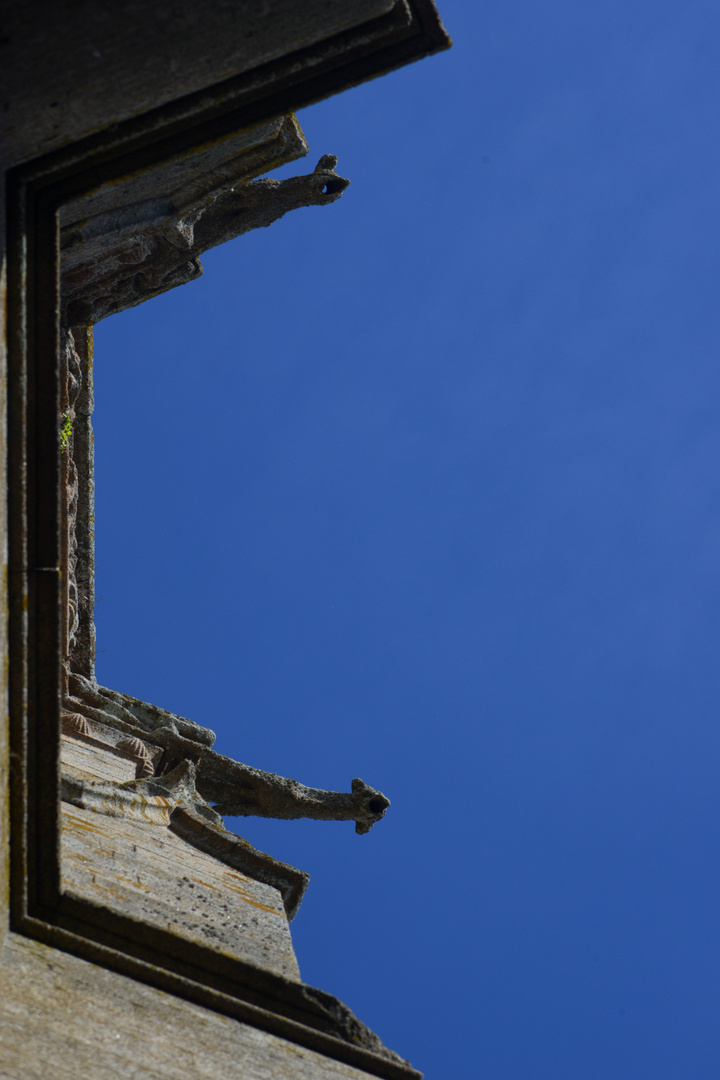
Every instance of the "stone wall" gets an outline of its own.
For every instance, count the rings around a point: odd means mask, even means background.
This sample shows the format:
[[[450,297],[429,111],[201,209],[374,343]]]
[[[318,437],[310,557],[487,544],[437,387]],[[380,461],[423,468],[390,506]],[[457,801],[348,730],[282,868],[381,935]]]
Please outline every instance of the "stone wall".
[[[18,935],[10,934],[5,942],[0,963],[0,1080],[161,1080],[361,1080],[367,1080],[366,1072],[182,999]]]
[[[284,815],[349,816],[363,832],[382,816],[388,800],[356,780],[351,794],[323,793],[281,782],[208,751],[213,739],[189,722],[109,691],[96,710],[92,616],[91,338],[86,327],[97,318],[198,275],[198,252],[306,202],[330,201],[342,193],[330,161],[294,185],[262,181],[240,193],[232,189],[306,150],[291,111],[449,45],[431,0],[222,0],[161,2],[74,0],[7,0],[0,15],[0,198],[0,559],[4,617],[0,622],[0,1076],[6,1080],[99,1080],[136,1077],[165,1080],[224,1076],[237,1079],[358,1080],[362,1076],[417,1077],[334,998],[300,983],[286,919],[299,902],[306,878],[228,833],[194,785],[203,761],[207,797],[240,799],[238,814],[271,804]],[[143,952],[156,947],[162,929],[176,950],[174,970],[144,961]],[[256,1003],[226,990],[242,970],[257,975]],[[225,975],[191,978],[199,942]],[[65,275],[65,324],[54,296],[60,271]],[[73,675],[91,688],[72,709]],[[59,755],[64,771],[58,874]],[[90,262],[109,271],[95,290]],[[129,277],[116,272],[133,253],[138,257]],[[62,701],[66,704],[62,756],[58,744]],[[53,440],[68,421],[65,453]],[[128,934],[134,949],[107,946]],[[51,558],[35,557],[44,535]],[[39,476],[53,488],[49,500],[38,487]]]
[[[125,915],[163,928],[229,956],[237,957],[287,978],[301,980],[291,941],[288,919],[280,889],[235,870],[171,832],[170,800],[160,798],[150,814],[148,800],[134,794],[134,801],[119,811],[111,800],[99,800],[91,810],[63,802],[61,813],[61,863],[62,889]],[[75,735],[64,735],[61,751],[63,774],[82,780],[124,785],[136,779],[137,759],[130,752]]]

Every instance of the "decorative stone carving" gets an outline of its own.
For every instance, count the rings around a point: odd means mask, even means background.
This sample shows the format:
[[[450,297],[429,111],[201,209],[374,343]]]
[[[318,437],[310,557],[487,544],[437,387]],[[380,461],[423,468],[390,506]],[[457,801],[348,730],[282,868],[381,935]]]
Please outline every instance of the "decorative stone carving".
[[[373,825],[383,817],[390,803],[386,796],[359,779],[353,779],[349,793],[310,788],[295,781],[245,765],[211,750],[215,737],[212,731],[167,711],[99,686],[77,674],[70,674],[70,692],[66,699],[69,717],[86,718],[127,733],[135,742],[142,743],[142,734],[151,735],[153,742],[165,750],[154,780],[147,779],[146,785],[175,783],[178,771],[193,763],[198,767],[193,775],[200,797],[213,805],[218,814],[234,816],[256,816],[288,819],[307,818],[319,820],[353,820],[359,834],[367,833]]]
[[[350,794],[306,787],[294,780],[258,770],[213,752],[203,755],[199,765],[198,788],[220,813],[228,815],[257,816],[288,819],[305,818],[320,820],[354,820],[356,833],[364,834],[383,817],[390,803],[386,796],[357,778],[352,781]]]
[[[64,571],[63,575],[64,603],[66,616],[64,650],[67,667],[91,677],[94,672],[95,640],[94,613],[94,460],[91,416],[93,411],[92,360],[91,330],[83,326],[61,330],[61,346],[65,369],[59,436],[65,497],[62,538]]]
[[[103,211],[88,218],[67,222],[61,230],[61,268],[63,315],[65,326],[91,324],[200,276],[203,272],[199,257],[202,252],[259,227],[267,227],[289,211],[303,206],[331,204],[340,198],[350,181],[336,174],[337,157],[324,154],[312,174],[282,180],[263,179],[245,182],[227,178],[227,169],[217,169],[198,190],[197,180],[182,186],[171,193]]]

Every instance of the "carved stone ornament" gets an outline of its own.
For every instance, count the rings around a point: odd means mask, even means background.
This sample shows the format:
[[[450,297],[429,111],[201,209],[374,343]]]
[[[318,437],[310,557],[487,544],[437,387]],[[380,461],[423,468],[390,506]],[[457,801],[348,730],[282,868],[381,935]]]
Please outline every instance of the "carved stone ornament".
[[[66,326],[89,325],[200,276],[203,271],[198,257],[205,251],[256,228],[267,227],[293,209],[315,205],[327,205],[339,199],[350,182],[336,173],[337,157],[324,154],[312,174],[279,181],[268,179],[241,182],[226,166],[184,184],[168,194],[147,197],[129,205],[103,210],[79,220],[66,220],[71,216],[66,208],[61,233],[61,257],[63,320]]]

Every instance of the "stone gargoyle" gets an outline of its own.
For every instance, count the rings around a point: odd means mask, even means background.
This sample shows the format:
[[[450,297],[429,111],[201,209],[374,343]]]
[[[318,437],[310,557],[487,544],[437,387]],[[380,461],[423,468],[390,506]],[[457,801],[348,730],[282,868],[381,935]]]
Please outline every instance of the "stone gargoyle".
[[[322,156],[312,174],[279,180],[265,178],[243,183],[227,181],[222,170],[197,191],[197,184],[188,184],[169,194],[146,199],[63,224],[60,232],[62,316],[64,326],[89,325],[203,275],[199,256],[206,251],[257,228],[269,226],[291,210],[312,205],[327,205],[338,200],[351,181],[336,174],[337,156],[328,154]]]
[[[352,781],[350,792],[346,793],[308,787],[295,780],[257,769],[220,754],[211,749],[216,735],[210,730],[160,708],[103,687],[76,673],[69,674],[69,691],[65,696],[63,720],[65,730],[92,737],[94,724],[118,731],[124,750],[136,757],[138,781],[145,791],[160,794],[169,786],[177,785],[177,769],[184,762],[194,762],[193,777],[197,794],[221,816],[257,816],[284,819],[353,820],[358,834],[365,834],[383,817],[390,803],[385,795],[358,778]],[[145,741],[164,750],[156,765],[145,745]]]

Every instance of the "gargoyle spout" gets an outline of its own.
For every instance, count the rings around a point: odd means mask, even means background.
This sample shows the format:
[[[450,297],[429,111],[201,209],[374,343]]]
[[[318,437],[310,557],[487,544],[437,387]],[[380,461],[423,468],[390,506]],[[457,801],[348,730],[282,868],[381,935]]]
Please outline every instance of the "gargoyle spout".
[[[153,775],[152,763],[142,748],[134,754],[138,762],[138,780],[142,779],[146,790],[161,794],[168,786],[189,783],[188,764],[194,762],[192,778],[200,798],[214,807],[218,814],[230,816],[255,816],[286,819],[355,820],[357,833],[364,834],[383,817],[390,803],[384,794],[357,778],[352,781],[350,792],[338,792],[308,787],[295,780],[254,768],[218,753],[212,749],[215,733],[189,720],[142,701],[99,686],[74,672],[70,677],[70,693],[66,696],[64,722],[74,734],[91,735],[88,724],[99,723],[119,729],[124,734],[118,745],[130,750],[144,738],[165,751],[159,766],[159,775]]]
[[[213,805],[218,813],[229,816],[256,816],[289,819],[308,818],[319,820],[355,820],[357,833],[364,834],[383,817],[390,803],[385,795],[357,778],[352,781],[351,792],[345,793],[307,787],[294,780],[255,769],[213,752],[204,756],[199,763],[197,789],[204,799]]]
[[[199,257],[203,252],[252,230],[270,225],[288,212],[301,207],[330,204],[338,200],[351,182],[335,173],[336,155],[323,155],[312,173],[278,181],[266,178],[231,184],[221,168],[214,183],[211,175],[199,193],[196,184],[126,206],[121,206],[63,226],[61,233],[61,275],[65,325],[89,324],[199,277],[203,272]]]

